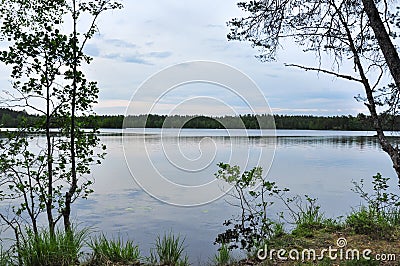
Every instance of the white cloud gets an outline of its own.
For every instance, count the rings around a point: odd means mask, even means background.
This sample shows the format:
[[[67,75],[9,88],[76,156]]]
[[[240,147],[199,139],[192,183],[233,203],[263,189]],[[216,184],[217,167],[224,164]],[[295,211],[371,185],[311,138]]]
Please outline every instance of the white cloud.
[[[279,113],[299,113],[310,112],[314,114],[356,113],[364,108],[362,104],[355,101],[352,97],[363,91],[357,84],[341,80],[322,74],[284,67],[282,63],[297,63],[314,66],[317,61],[313,55],[304,53],[292,42],[285,42],[278,55],[278,61],[271,63],[261,63],[254,57],[258,51],[250,47],[250,43],[228,42],[225,35],[229,32],[225,24],[228,20],[242,13],[233,0],[198,0],[192,1],[164,0],[148,0],[139,2],[124,1],[124,9],[105,12],[100,18],[99,25],[100,33],[88,43],[85,52],[94,57],[93,63],[85,68],[88,78],[99,81],[101,103],[94,108],[100,113],[124,113],[124,103],[129,101],[135,90],[151,75],[170,65],[192,60],[208,60],[217,61],[234,66],[248,75],[257,83],[269,101],[270,106]],[[185,97],[196,97],[196,90],[191,94],[178,94],[168,99],[168,104],[181,101]],[[199,94],[214,97],[223,97],[220,93],[204,87]],[[0,80],[6,79],[8,73],[1,67]],[[351,66],[345,66],[343,71],[352,72]],[[194,106],[192,112],[202,109]],[[236,106],[239,102],[231,102]],[[328,59],[326,65],[330,66]]]

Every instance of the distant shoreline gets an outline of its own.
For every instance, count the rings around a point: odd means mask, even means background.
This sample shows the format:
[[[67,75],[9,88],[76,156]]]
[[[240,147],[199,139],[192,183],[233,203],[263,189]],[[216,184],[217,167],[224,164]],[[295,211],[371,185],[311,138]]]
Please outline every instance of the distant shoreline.
[[[271,115],[263,114],[251,115],[251,114],[235,116],[215,116],[215,117],[199,115],[175,115],[171,116],[152,114],[147,115],[138,115],[125,117],[122,115],[95,115],[77,118],[83,128],[96,128],[113,129],[132,128],[182,128],[205,129],[268,129],[312,130],[328,130],[351,131],[374,131],[370,117],[364,114],[359,114],[355,116],[350,115],[334,116],[290,115]],[[32,126],[34,125],[40,127],[44,122],[44,117],[36,115],[32,115],[22,111],[17,111],[0,107],[0,128],[16,128],[22,125],[24,120],[25,125]],[[387,131],[400,131],[400,116],[384,116],[382,119],[383,130]],[[53,121],[52,128],[58,128],[57,121]]]

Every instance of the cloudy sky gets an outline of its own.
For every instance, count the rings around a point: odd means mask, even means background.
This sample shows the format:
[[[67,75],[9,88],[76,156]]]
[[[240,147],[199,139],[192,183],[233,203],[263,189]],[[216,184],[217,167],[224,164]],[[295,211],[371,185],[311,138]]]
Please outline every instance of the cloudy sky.
[[[86,67],[88,78],[98,81],[100,89],[99,102],[95,107],[96,112],[102,114],[124,114],[127,107],[135,92],[149,77],[171,65],[194,60],[208,60],[227,64],[239,70],[253,79],[265,96],[273,112],[277,114],[299,114],[328,115],[355,114],[367,111],[362,103],[357,102],[354,97],[363,91],[357,83],[337,79],[321,74],[285,67],[283,63],[295,63],[313,66],[317,61],[313,54],[304,54],[301,49],[289,42],[283,43],[276,62],[261,63],[255,57],[258,51],[245,42],[228,42],[226,36],[229,30],[226,26],[226,21],[241,14],[234,0],[195,0],[191,1],[175,0],[152,0],[140,1],[124,0],[124,9],[111,11],[103,14],[98,24],[100,32],[87,45],[86,52],[95,58],[93,63]],[[220,106],[222,100],[226,100],[226,92],[211,84],[191,84],[178,87],[161,97],[159,108],[153,109],[159,113],[170,113],[172,107],[185,102],[189,103],[183,110],[187,113],[222,115],[227,109]],[[240,100],[224,101],[238,113],[248,111]],[[7,86],[8,73],[5,68],[0,68],[0,81],[2,86]],[[190,98],[200,97],[203,101],[191,102]],[[140,106],[142,100],[134,98],[135,104]],[[206,102],[207,97],[213,101]],[[346,70],[352,71],[349,66]]]

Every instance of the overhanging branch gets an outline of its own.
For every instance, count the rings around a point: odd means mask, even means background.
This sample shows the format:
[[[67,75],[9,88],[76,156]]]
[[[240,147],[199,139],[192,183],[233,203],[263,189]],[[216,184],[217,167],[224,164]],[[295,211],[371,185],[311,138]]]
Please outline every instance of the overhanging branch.
[[[307,71],[311,70],[312,71],[316,71],[321,72],[327,74],[333,75],[337,77],[353,81],[357,81],[358,82],[363,83],[361,79],[353,77],[353,76],[337,73],[332,71],[319,68],[309,67],[299,65],[295,64],[285,64],[287,63],[283,64],[288,67],[296,67],[304,70]]]

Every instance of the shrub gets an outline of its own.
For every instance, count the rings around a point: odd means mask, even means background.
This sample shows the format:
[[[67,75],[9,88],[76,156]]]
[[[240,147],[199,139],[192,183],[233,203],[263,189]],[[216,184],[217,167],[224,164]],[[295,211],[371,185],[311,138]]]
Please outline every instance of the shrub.
[[[316,204],[316,199],[311,198],[305,194],[306,202],[304,207],[299,199],[300,203],[296,204],[298,211],[294,214],[296,227],[292,232],[292,233],[296,235],[307,236],[312,236],[312,231],[320,229],[324,227],[323,223],[325,219],[323,214],[320,210],[320,206]]]
[[[386,182],[390,179],[383,177],[379,172],[376,175],[372,177],[373,193],[365,193],[363,179],[358,183],[353,181],[354,187],[352,190],[359,195],[367,203],[358,209],[353,211],[346,219],[346,225],[352,229],[356,233],[361,234],[365,234],[380,238],[391,238],[391,233],[396,227],[400,226],[400,197],[394,193],[388,192],[389,185]]]
[[[377,213],[375,209],[363,206],[357,210],[352,212],[346,219],[346,223],[355,233],[360,234],[370,235],[375,237],[384,238],[390,236],[390,232],[392,231],[392,227],[386,219],[381,213]]]
[[[275,182],[264,180],[261,167],[255,167],[248,171],[241,172],[239,166],[232,166],[228,164],[220,163],[218,172],[215,174],[218,179],[223,180],[234,187],[228,194],[233,200],[230,205],[239,206],[240,210],[240,214],[224,222],[223,225],[229,227],[223,233],[219,233],[214,243],[223,244],[227,244],[229,249],[235,249],[239,248],[251,253],[257,250],[257,247],[267,239],[271,238],[274,233],[274,223],[269,216],[269,207],[274,204],[275,197],[282,197],[284,193],[289,189],[279,189]]]

